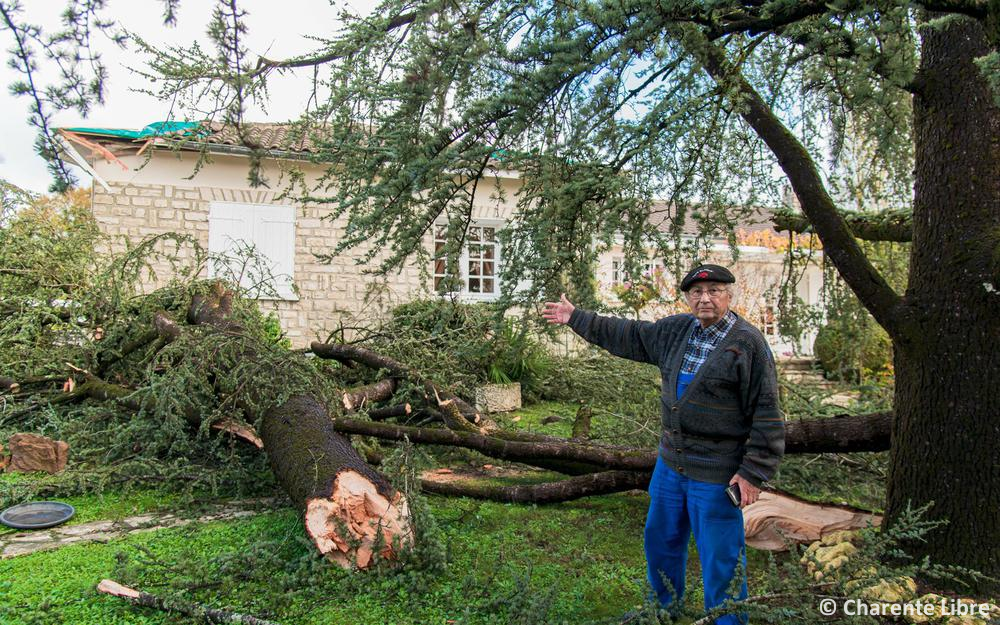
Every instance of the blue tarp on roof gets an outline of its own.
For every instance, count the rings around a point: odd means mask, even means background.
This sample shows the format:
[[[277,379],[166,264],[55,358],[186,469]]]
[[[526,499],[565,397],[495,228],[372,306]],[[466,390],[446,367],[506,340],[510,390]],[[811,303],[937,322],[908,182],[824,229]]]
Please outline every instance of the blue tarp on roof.
[[[72,132],[92,134],[133,139],[142,139],[160,136],[176,135],[189,136],[199,134],[200,122],[161,121],[152,123],[139,130],[79,127],[65,128],[65,130]]]

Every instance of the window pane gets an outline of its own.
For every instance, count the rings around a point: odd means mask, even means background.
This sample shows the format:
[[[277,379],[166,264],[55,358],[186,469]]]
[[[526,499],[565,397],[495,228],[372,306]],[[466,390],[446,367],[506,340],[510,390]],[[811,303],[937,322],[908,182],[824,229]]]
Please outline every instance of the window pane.
[[[480,293],[480,280],[477,278],[469,278],[469,292],[476,293]]]
[[[495,241],[495,228],[483,228],[484,236],[484,241]]]
[[[446,270],[446,262],[443,258],[435,261],[434,269],[434,273],[438,275],[444,275]]]
[[[494,280],[487,278],[482,280],[483,288],[483,293],[494,293]]]
[[[480,258],[482,254],[482,246],[474,243],[469,245],[469,258]]]
[[[494,262],[484,262],[482,265],[482,275],[487,276],[495,276],[494,269]]]
[[[477,261],[478,262],[470,262],[469,265],[468,274],[471,276],[478,276],[482,275],[481,263]]]
[[[471,241],[481,241],[481,228],[477,227],[470,227],[469,230],[468,239]]]
[[[482,257],[486,259],[493,259],[496,246],[492,245],[487,245],[483,247],[483,253]]]

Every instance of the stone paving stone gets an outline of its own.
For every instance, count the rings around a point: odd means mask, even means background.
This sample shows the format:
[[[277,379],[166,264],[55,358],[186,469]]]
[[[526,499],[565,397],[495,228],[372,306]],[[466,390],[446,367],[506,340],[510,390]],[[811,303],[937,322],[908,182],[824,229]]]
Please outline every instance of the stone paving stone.
[[[9,538],[7,542],[25,543],[44,542],[48,541],[52,539],[51,533],[47,531],[45,532],[38,532],[22,533],[16,534]]]
[[[59,528],[43,532],[18,533],[4,537],[0,535],[0,559],[4,559],[36,552],[50,550],[72,544],[90,542],[106,542],[136,533],[153,531],[186,525],[192,522],[206,522],[239,518],[255,515],[260,511],[229,507],[221,509],[215,513],[196,518],[184,518],[171,514],[159,516],[152,514],[139,515],[119,520],[99,521]]]

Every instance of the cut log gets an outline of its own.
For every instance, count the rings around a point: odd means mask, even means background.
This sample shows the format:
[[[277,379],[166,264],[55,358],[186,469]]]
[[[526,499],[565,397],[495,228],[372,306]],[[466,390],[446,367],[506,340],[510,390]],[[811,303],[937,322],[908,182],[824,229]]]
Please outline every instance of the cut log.
[[[0,391],[4,392],[17,393],[20,389],[20,385],[17,381],[13,379],[8,377],[0,376]]]
[[[397,382],[395,378],[386,378],[369,385],[346,391],[343,395],[343,404],[346,411],[351,412],[359,410],[367,404],[384,401],[390,398],[396,392]]]
[[[297,396],[264,414],[261,436],[274,473],[294,503],[303,510],[307,534],[320,552],[333,562],[345,567],[368,568],[375,554],[384,559],[395,559],[399,547],[411,544],[413,539],[406,499],[387,482],[386,478],[366,464],[346,438],[337,433],[327,409],[313,397]]]
[[[400,549],[413,543],[408,504],[404,496],[393,488],[386,478],[368,465],[346,438],[335,431],[329,410],[318,398],[320,394],[302,393],[259,413],[259,407],[270,403],[252,387],[247,389],[247,397],[237,401],[250,422],[261,422],[260,436],[277,481],[302,512],[306,533],[317,549],[331,561],[343,567],[367,568],[378,558],[388,560],[396,559]],[[208,295],[194,299],[188,314],[189,321],[214,327],[226,333],[239,333],[243,330],[229,316],[232,296],[219,283]],[[252,345],[247,343],[245,356],[248,360],[257,361]]]
[[[536,484],[525,484],[504,486],[498,485],[473,483],[461,480],[435,481],[432,473],[425,474],[421,480],[421,488],[425,492],[449,496],[459,496],[513,503],[527,503],[542,504],[562,502],[586,497],[630,490],[647,488],[651,477],[650,473],[630,471],[607,471],[578,476],[559,481]]]
[[[102,593],[121,598],[135,605],[170,612],[174,612],[201,619],[213,624],[223,624],[234,623],[242,625],[278,625],[276,623],[248,615],[208,607],[174,598],[167,599],[154,595],[136,590],[111,580],[105,579],[98,584],[97,590]]]

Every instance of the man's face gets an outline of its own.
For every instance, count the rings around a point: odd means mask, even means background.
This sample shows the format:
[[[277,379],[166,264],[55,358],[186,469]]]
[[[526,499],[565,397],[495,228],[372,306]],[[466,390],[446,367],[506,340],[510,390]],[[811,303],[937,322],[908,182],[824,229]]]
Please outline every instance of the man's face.
[[[694,283],[686,294],[687,300],[693,314],[701,323],[703,327],[707,327],[717,322],[728,312],[732,297],[725,283],[703,281]]]

